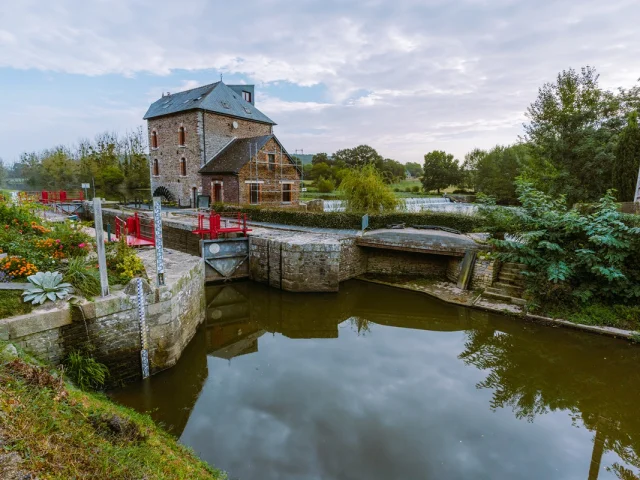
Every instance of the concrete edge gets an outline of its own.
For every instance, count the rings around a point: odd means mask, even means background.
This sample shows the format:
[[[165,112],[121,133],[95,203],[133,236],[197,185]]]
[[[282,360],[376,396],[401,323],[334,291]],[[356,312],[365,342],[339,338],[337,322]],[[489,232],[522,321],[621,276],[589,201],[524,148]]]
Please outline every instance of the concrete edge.
[[[510,317],[522,319],[550,325],[555,325],[582,331],[589,333],[603,335],[619,339],[631,340],[635,343],[638,332],[619,329],[612,327],[604,327],[580,324],[561,319],[556,319],[528,313],[519,314],[507,312],[503,310],[482,305],[475,304],[475,300],[472,304],[461,302],[457,302],[439,295],[436,293],[409,287],[410,286],[396,284],[367,278],[355,277],[359,280],[393,287],[424,294],[453,305],[463,306],[467,307],[499,314]]]

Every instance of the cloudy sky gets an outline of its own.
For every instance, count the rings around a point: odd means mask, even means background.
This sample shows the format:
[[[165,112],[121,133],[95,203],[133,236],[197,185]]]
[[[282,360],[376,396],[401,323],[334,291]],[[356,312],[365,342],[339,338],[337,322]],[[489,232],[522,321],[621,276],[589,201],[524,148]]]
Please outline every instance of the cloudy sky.
[[[305,153],[326,152],[367,143],[388,157],[403,161],[419,161],[425,152],[443,148],[461,158],[470,149],[515,141],[522,132],[524,113],[542,83],[552,80],[561,69],[593,65],[599,70],[603,87],[633,86],[640,76],[640,44],[636,35],[640,9],[638,0],[548,0],[528,1],[502,0],[247,0],[238,3],[215,0],[182,0],[178,2],[133,0],[54,1],[21,0],[0,12],[0,157],[11,164],[21,152],[72,143],[106,130],[123,132],[143,124],[142,117],[149,104],[165,91],[173,92],[218,80],[222,73],[225,83],[256,83],[258,107],[277,122],[276,132],[289,150],[304,149]]]

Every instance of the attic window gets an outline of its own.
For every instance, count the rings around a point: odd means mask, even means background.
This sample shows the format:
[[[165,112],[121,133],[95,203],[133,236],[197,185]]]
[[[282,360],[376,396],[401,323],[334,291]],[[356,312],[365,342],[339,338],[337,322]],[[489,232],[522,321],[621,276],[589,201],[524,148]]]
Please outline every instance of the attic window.
[[[225,101],[221,101],[221,105],[226,109],[231,109],[231,106]]]
[[[245,106],[244,108],[243,106],[243,108],[245,112],[246,113],[250,115],[251,113],[252,115],[252,113],[251,109]]]
[[[242,91],[242,95],[244,100],[249,103],[253,102],[252,101],[252,97],[251,92],[247,91]]]

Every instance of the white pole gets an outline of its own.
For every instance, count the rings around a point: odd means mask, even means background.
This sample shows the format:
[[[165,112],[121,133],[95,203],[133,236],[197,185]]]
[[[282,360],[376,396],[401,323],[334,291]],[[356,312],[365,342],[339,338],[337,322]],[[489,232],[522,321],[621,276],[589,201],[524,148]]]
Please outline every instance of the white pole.
[[[104,236],[103,222],[101,204],[100,198],[94,197],[93,201],[94,203],[94,222],[96,234],[96,239],[99,269],[101,289],[101,296],[104,297],[109,295],[109,290],[107,270]]]
[[[157,285],[162,286],[165,284],[164,279],[164,271],[163,248],[162,226],[161,207],[161,197],[153,197],[153,206],[154,228],[156,260],[157,280]]]

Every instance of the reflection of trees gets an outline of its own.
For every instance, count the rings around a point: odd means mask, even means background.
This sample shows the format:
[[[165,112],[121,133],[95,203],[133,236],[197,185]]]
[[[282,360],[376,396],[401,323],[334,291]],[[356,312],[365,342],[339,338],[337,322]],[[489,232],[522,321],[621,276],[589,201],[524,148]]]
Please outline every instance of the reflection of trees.
[[[371,330],[370,326],[371,322],[365,318],[356,316],[357,317],[350,317],[349,320],[351,327],[355,329],[358,335],[366,336]]]
[[[506,328],[507,332],[500,332],[489,324],[467,332],[468,338],[460,357],[465,363],[487,371],[487,377],[476,386],[493,390],[491,409],[511,407],[516,417],[533,421],[537,415],[560,409],[571,411],[575,423],[581,419],[587,429],[595,432],[593,455],[589,478],[596,478],[603,451],[612,450],[629,466],[640,467],[640,417],[636,414],[637,400],[640,396],[640,375],[637,369],[640,353],[638,349],[625,343],[579,333],[542,327],[523,326],[515,324]],[[630,470],[615,465],[609,468],[621,478],[629,478]]]

